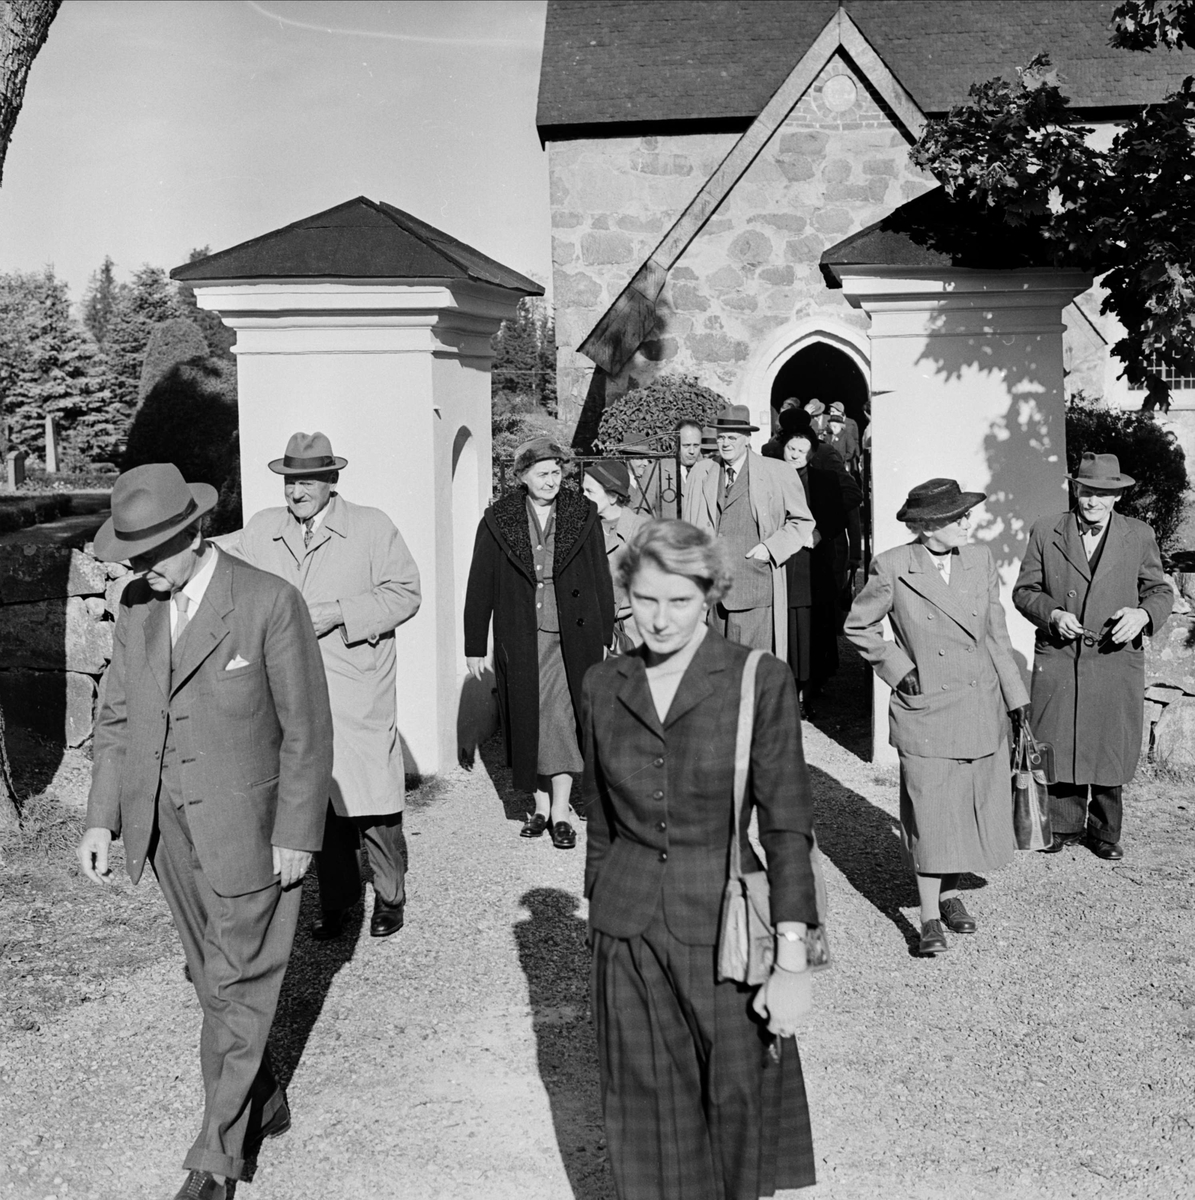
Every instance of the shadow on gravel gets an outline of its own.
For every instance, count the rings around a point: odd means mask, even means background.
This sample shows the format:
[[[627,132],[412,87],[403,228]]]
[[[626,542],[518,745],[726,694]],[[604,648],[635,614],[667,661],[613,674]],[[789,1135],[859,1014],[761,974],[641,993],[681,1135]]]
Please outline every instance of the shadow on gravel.
[[[269,1040],[270,1053],[276,1075],[283,1088],[287,1086],[297,1067],[335,976],[353,957],[364,921],[364,905],[361,901],[346,913],[344,927],[338,938],[325,942],[314,941],[310,932],[311,923],[319,916],[318,887],[310,876],[304,885],[298,928]]]
[[[873,756],[871,717],[872,687],[872,671],[853,645],[844,637],[838,637],[840,667],[812,706],[810,722],[819,730],[851,753],[865,761],[871,761]]]
[[[810,766],[818,842],[823,852],[843,874],[852,887],[894,924],[904,938],[911,954],[916,955],[919,933],[901,910],[920,906],[914,875],[903,857],[898,820],[817,767]],[[971,890],[987,887],[986,880],[968,872],[959,876],[960,889]]]
[[[505,748],[501,731],[478,746],[478,755],[503,805],[506,819],[522,824],[533,810],[533,799],[528,795],[512,787],[512,773],[505,760]]]
[[[526,975],[536,1037],[538,1070],[549,1098],[555,1134],[574,1200],[613,1200],[614,1192],[605,1154],[595,1038],[588,1010],[588,986],[590,955],[585,943],[585,922],[575,915],[579,898],[561,889],[532,888],[520,900],[531,916],[513,927],[521,967]]]

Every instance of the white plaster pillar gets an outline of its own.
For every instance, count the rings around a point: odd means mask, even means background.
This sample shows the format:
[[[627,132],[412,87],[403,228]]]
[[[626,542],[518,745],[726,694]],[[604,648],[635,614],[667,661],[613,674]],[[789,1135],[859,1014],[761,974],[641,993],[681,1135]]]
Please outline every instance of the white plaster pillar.
[[[1011,596],[1030,527],[1038,517],[1066,508],[1065,406],[1062,309],[1091,285],[1091,277],[1076,271],[1039,270],[987,271],[933,267],[853,265],[832,267],[849,302],[871,316],[873,547],[876,553],[910,539],[895,515],[912,486],[934,477],[956,478],[963,490],[987,492],[989,500],[975,512],[975,540],[988,544],[997,563],[1012,642],[1026,677],[1033,658],[1033,628],[1012,607]],[[873,707],[874,761],[896,761],[888,742],[887,689],[877,678]]]
[[[502,320],[513,315],[522,293],[474,282],[326,279],[317,280],[195,281],[198,306],[215,311],[236,333],[243,512],[246,520],[262,508],[284,504],[281,477],[268,471],[267,461],[282,456],[290,433],[320,430],[329,436],[335,453],[348,459],[338,488],[349,501],[382,509],[398,526],[420,569],[423,599],[419,613],[396,631],[398,724],[408,771],[432,775],[456,762],[458,702],[465,673],[462,619],[465,580],[475,529],[491,493],[490,340]]]

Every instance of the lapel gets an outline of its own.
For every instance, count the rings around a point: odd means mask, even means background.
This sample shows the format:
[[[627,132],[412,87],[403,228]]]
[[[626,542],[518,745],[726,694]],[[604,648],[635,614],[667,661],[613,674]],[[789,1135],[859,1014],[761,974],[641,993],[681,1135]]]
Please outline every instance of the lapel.
[[[147,661],[164,697],[169,698],[171,677],[170,598],[154,593],[154,600],[149,603],[142,628]]]
[[[683,676],[665,718],[664,728],[669,729],[697,705],[715,693],[714,680],[710,677],[725,670],[725,641],[711,629],[707,629],[705,636]]]
[[[224,617],[233,610],[232,593],[232,563],[222,551],[216,549],[218,557],[214,572],[201,601],[187,627],[179,663],[171,678],[170,695],[176,694],[180,688],[230,632]]]
[[[1101,579],[1118,571],[1122,563],[1131,557],[1131,548],[1132,534],[1128,523],[1114,510],[1110,515],[1108,528],[1095,573]]]
[[[706,507],[706,515],[711,529],[716,529],[719,510],[719,494],[721,474],[720,467],[717,461],[713,459],[705,459],[709,465],[701,481],[702,493]]]
[[[911,588],[950,617],[972,637],[976,637],[975,620],[953,587],[948,586],[937,570],[929,560],[929,552],[916,542],[909,545],[909,561],[905,577]],[[962,569],[962,552],[952,567],[952,580],[956,571]]]
[[[664,734],[647,681],[643,651],[640,647],[621,657],[618,664],[618,670],[623,679],[617,694],[619,700],[628,711],[633,716],[653,734],[663,741]]]
[[[1074,513],[1066,513],[1055,527],[1054,544],[1059,551],[1083,578],[1090,581],[1092,574],[1079,530],[1079,519]],[[1110,541],[1113,531],[1110,526],[1108,537]],[[1109,547],[1106,543],[1105,554]]]
[[[292,555],[297,566],[301,566],[306,552],[303,543],[303,527],[293,516],[288,509],[284,508],[282,516],[282,526],[279,532],[275,534],[275,538],[283,543]]]

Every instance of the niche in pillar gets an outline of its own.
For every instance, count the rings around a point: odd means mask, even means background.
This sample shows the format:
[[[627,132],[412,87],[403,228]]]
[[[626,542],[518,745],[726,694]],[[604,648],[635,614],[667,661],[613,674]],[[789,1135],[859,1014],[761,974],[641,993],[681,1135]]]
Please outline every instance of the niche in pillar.
[[[418,614],[395,632],[398,655],[398,723],[410,772],[435,773],[456,760],[461,699],[463,594],[473,535],[488,497],[490,469],[490,339],[524,296],[542,294],[541,286],[399,209],[362,198],[177,269],[171,275],[193,286],[199,306],[216,312],[236,333],[244,517],[282,500],[277,478],[265,468],[295,430],[323,430],[347,462],[338,488],[350,501],[379,507],[398,525],[420,569],[424,602]]]

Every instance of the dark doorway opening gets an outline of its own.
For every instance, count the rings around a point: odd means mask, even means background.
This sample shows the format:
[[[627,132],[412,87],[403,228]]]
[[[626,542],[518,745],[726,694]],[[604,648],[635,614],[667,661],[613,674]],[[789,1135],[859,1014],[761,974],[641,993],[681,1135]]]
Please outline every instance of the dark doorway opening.
[[[846,416],[854,420],[862,433],[868,422],[866,407],[869,397],[867,381],[855,361],[843,351],[825,342],[814,342],[797,351],[781,368],[772,386],[771,405],[777,412],[785,399],[796,396],[803,407],[810,399],[819,399],[827,408],[835,401],[843,404]]]

